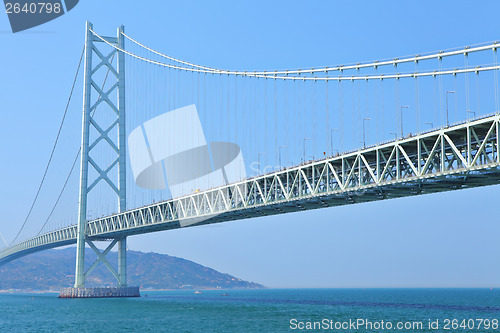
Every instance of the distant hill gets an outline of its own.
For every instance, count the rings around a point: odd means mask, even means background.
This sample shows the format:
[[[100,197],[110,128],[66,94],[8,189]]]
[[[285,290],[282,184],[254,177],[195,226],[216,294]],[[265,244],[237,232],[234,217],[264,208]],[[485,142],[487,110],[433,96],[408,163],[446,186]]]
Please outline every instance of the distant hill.
[[[162,254],[133,251],[128,250],[127,255],[127,278],[129,286],[139,286],[143,289],[149,288],[154,289],[208,289],[219,288],[223,289],[242,288],[265,288],[260,284],[244,281],[232,276],[184,259]],[[27,290],[58,290],[62,287],[73,286],[74,278],[76,247],[55,250],[49,250],[29,255],[0,267],[0,290],[18,289]],[[87,279],[86,286],[116,286],[116,280],[103,264],[93,271]],[[92,250],[87,249],[85,260],[88,269],[96,257]],[[111,252],[106,258],[115,268],[117,263],[117,252]]]

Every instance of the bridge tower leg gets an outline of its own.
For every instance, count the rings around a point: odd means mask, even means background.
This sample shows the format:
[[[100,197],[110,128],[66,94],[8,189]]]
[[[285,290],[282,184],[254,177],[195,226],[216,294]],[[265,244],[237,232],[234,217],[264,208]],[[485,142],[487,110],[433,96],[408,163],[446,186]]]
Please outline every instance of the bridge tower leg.
[[[107,294],[113,297],[122,297],[139,296],[139,287],[127,287],[126,240],[125,236],[114,239],[102,253],[93,243],[94,239],[87,238],[87,198],[89,193],[99,181],[103,181],[111,187],[118,197],[118,212],[126,211],[126,137],[125,114],[125,53],[118,51],[124,49],[124,26],[118,27],[117,37],[104,37],[100,38],[94,34],[92,24],[88,21],[86,24],[83,109],[79,198],[79,206],[77,234],[77,247],[75,281],[74,288],[64,288],[61,292],[60,297],[102,297]],[[85,288],[86,277],[101,263],[105,264],[118,282],[118,288]],[[110,165],[100,165],[100,162],[90,157],[90,151],[101,141],[108,144],[116,154],[116,160]],[[116,114],[116,120],[107,128],[98,122],[94,115],[101,102],[109,106]],[[84,262],[86,244],[97,254],[97,259],[86,271]],[[118,255],[118,270],[114,269],[105,257],[115,245],[117,245]],[[99,67],[107,67],[108,73],[101,85],[93,76]],[[107,56],[99,49],[97,44],[104,41],[116,46]],[[89,185],[89,164],[98,172],[99,176]],[[108,177],[108,173],[116,164],[118,168],[118,179],[113,180]],[[118,137],[113,141],[107,134],[117,126]],[[108,90],[104,89],[107,78],[117,81]],[[97,139],[90,144],[90,133],[92,127],[97,133]],[[115,89],[117,93],[116,99],[109,97]],[[93,67],[93,58],[97,58],[98,62]]]
[[[122,52],[117,52],[118,62],[118,109],[119,113],[118,132],[118,146],[119,154],[118,169],[119,211],[122,212],[126,210],[126,133],[125,110],[125,54]],[[126,270],[126,237],[122,237],[118,242],[118,263],[119,287],[127,287]],[[117,33],[117,43],[119,48],[124,50],[125,46],[123,32],[124,34],[124,26],[119,26]]]
[[[85,52],[84,73],[84,84],[82,130],[81,153],[80,178],[79,195],[79,210],[78,215],[77,238],[76,268],[75,277],[75,288],[83,288],[85,285],[84,265],[85,247],[85,239],[87,215],[88,171],[89,141],[91,97],[91,84],[93,37],[91,30],[93,26],[90,22],[86,22]]]

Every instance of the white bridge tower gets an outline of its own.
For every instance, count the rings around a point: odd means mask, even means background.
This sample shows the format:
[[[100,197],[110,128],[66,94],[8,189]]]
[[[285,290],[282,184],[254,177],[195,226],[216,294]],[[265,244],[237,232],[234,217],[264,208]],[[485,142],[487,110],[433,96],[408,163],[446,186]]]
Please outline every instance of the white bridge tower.
[[[126,236],[114,238],[102,253],[87,236],[88,232],[87,224],[88,218],[87,198],[90,191],[100,182],[104,182],[117,195],[118,209],[120,213],[126,210],[126,144],[125,107],[125,54],[118,50],[124,50],[124,26],[118,27],[117,37],[104,37],[105,41],[115,46],[108,55],[97,47],[104,42],[93,34],[93,25],[87,21],[86,26],[85,51],[83,110],[81,152],[81,164],[80,175],[76,265],[75,280],[74,288],[63,288],[60,297],[101,297],[105,295],[110,296],[139,296],[138,287],[127,287],[126,264]],[[104,264],[117,280],[118,288],[85,288],[85,282],[87,277],[100,263]],[[105,165],[100,161],[91,157],[90,153],[100,141],[108,145],[115,154],[110,165]],[[116,116],[111,125],[99,124],[94,112],[102,102],[109,106]],[[97,259],[86,271],[84,264],[86,243],[97,255]],[[116,270],[107,260],[106,256],[116,244],[118,252],[118,266]],[[98,175],[89,185],[89,165],[96,170]],[[95,75],[102,66],[107,70],[107,75],[103,78]],[[91,125],[97,132],[97,137],[90,143],[90,135]],[[118,166],[118,177],[110,177],[109,172]],[[118,135],[114,138],[110,137],[109,133],[117,130]],[[105,80],[111,80],[111,84],[105,85]],[[98,59],[97,63],[93,64],[93,59]],[[116,99],[110,96],[117,93]]]

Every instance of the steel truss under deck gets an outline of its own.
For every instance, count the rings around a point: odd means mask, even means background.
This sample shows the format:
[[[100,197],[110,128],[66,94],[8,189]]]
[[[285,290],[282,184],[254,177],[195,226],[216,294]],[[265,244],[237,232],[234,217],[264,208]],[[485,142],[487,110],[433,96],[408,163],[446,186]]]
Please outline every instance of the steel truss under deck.
[[[493,115],[488,117],[424,133],[420,135],[365,148],[320,160],[310,162],[232,184],[89,221],[87,225],[85,240],[109,240],[132,235],[177,228],[313,209],[359,203],[415,195],[497,184],[500,180],[499,127],[500,115]],[[0,251],[0,265],[25,255],[46,249],[77,243],[77,225],[53,231],[27,240]]]

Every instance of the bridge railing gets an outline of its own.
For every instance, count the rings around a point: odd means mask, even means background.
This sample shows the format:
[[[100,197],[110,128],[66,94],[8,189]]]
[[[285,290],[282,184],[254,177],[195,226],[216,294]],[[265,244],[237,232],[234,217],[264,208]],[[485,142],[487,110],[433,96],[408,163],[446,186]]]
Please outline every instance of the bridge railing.
[[[355,202],[357,198],[361,200],[367,189],[378,187],[382,190],[384,185],[407,183],[415,184],[433,178],[450,176],[488,167],[495,167],[499,165],[498,142],[498,116],[492,116],[429,132],[421,135],[394,141],[342,154],[334,157],[307,163],[291,168],[248,179],[237,183],[140,208],[89,222],[88,236],[93,237],[112,234],[121,230],[141,232],[158,223],[171,224],[171,227],[178,227],[175,223],[181,221],[180,226],[191,225],[201,218],[212,218],[217,221],[216,214],[231,213],[272,205],[277,207],[281,204],[315,198],[336,196],[347,202]]]
[[[76,225],[72,225],[37,236],[30,238],[19,243],[6,248],[0,252],[0,264],[3,264],[3,260],[17,254],[27,254],[33,252],[32,250],[36,248],[50,248],[70,244],[76,242],[76,233],[77,227]]]

